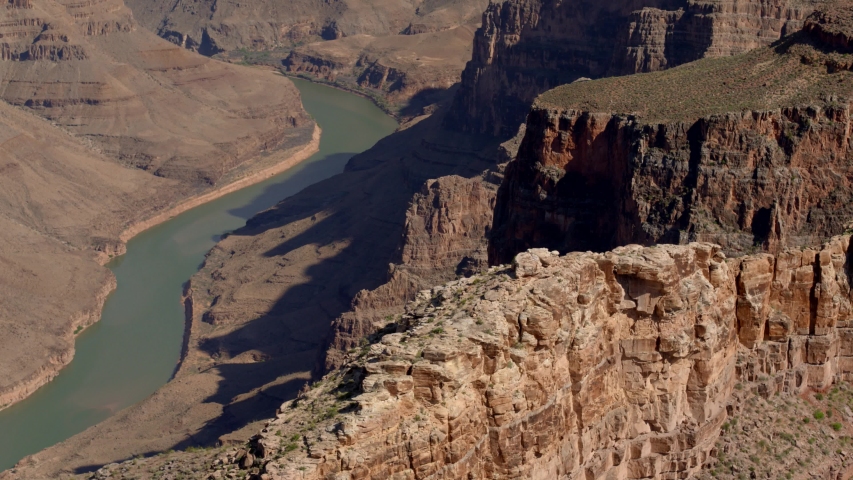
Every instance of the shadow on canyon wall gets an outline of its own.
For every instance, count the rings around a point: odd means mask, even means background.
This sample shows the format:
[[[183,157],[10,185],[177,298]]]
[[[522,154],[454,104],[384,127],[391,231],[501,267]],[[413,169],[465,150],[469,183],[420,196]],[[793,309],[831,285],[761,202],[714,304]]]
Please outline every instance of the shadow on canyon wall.
[[[212,366],[200,371],[215,372],[220,378],[216,392],[202,403],[222,405],[222,411],[189,437],[171,447],[175,450],[214,446],[226,435],[273,416],[283,402],[295,398],[300,389],[322,369],[333,320],[352,308],[352,300],[361,289],[372,290],[388,281],[389,264],[400,262],[399,249],[410,201],[428,179],[454,174],[472,178],[491,165],[480,153],[496,146],[496,141],[470,140],[467,148],[453,136],[458,134],[440,128],[443,115],[438,113],[412,127],[388,136],[372,149],[350,159],[348,154],[335,154],[311,164],[297,174],[309,181],[315,173],[328,168],[328,163],[346,163],[346,172],[315,184],[287,198],[272,208],[254,216],[261,201],[230,211],[235,215],[250,219],[245,226],[229,234],[247,239],[238,244],[247,251],[263,251],[262,255],[247,256],[246,262],[276,262],[290,273],[299,272],[298,278],[256,318],[219,337],[205,338],[197,348],[214,359],[241,359]],[[261,195],[281,198],[291,194],[272,185]],[[91,465],[75,470],[80,473],[97,470],[100,465]],[[204,322],[215,321],[207,311]],[[258,313],[246,311],[249,317]]]

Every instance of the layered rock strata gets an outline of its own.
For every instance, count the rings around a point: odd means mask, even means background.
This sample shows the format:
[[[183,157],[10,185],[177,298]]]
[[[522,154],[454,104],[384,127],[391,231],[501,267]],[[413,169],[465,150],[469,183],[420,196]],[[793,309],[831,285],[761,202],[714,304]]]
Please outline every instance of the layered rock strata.
[[[244,451],[221,458],[197,455],[216,476],[237,468],[251,469],[262,478],[416,478],[630,478],[689,478],[701,472],[730,413],[744,409],[732,395],[737,382],[746,382],[764,397],[796,395],[826,388],[853,375],[853,324],[850,282],[850,236],[835,237],[820,249],[787,250],[776,256],[760,254],[727,260],[719,246],[703,243],[646,247],[631,245],[603,253],[573,253],[561,256],[542,248],[518,254],[512,267],[494,267],[486,273],[423,291],[393,326],[350,352],[345,365],[284,406]],[[161,460],[153,459],[136,470],[155,468]],[[108,467],[98,473],[106,478],[121,469]]]
[[[544,90],[582,75],[599,76],[659,70],[706,56],[732,55],[773,41],[799,28],[805,15],[813,11],[813,6],[782,3],[765,8],[753,3],[689,5],[686,11],[657,10],[649,3],[579,5],[571,4],[535,4],[510,1],[491,5],[483,17],[483,23],[474,40],[474,53],[444,123],[444,127],[479,133],[500,139],[519,135],[516,131],[533,98]],[[327,368],[336,365],[340,349],[355,345],[361,335],[381,327],[386,316],[400,311],[400,301],[407,297],[399,294],[404,281],[398,270],[406,270],[407,258],[399,258],[389,275],[392,280],[386,286],[358,297],[353,304],[353,309],[336,320],[334,336],[328,354]],[[668,20],[680,26],[667,25],[652,35],[649,25],[655,25],[654,12],[671,13],[679,17]],[[433,268],[433,278],[438,280],[454,273],[441,259]],[[492,231],[492,212],[483,212],[478,221],[480,231]],[[606,236],[592,249],[601,250],[641,239],[611,242]],[[462,201],[445,207],[457,211],[456,216],[468,215],[470,203]],[[606,220],[614,214],[578,207],[583,214]],[[478,253],[473,244],[471,250],[457,250],[456,264]],[[591,187],[577,194],[594,198],[608,193]],[[530,230],[548,229],[547,223],[538,218],[529,222]],[[513,170],[508,181],[527,186],[530,178],[516,179],[517,170]],[[630,68],[619,62],[639,56],[646,58]],[[522,248],[540,245],[533,232]],[[518,250],[509,249],[506,256],[494,260],[507,263]],[[583,231],[590,244],[598,238],[588,231]],[[670,2],[660,8],[679,9],[679,4]],[[443,234],[435,242],[441,245],[448,236]],[[610,173],[602,166],[598,172],[605,177]],[[528,202],[537,206],[539,199],[531,198]],[[499,164],[504,155],[493,154]],[[497,209],[506,208],[501,200]],[[614,48],[614,36],[620,38]],[[493,167],[493,175],[502,168]],[[517,144],[510,155],[514,157]],[[526,233],[512,234],[523,237]]]
[[[124,251],[124,242],[141,229],[168,218],[163,212],[174,213],[290,166],[295,156],[303,159],[318,146],[316,126],[301,106],[298,92],[289,80],[213,61],[188,52],[139,29],[125,4],[111,0],[88,2],[37,0],[9,2],[0,12],[0,219],[3,241],[0,250],[0,280],[4,301],[0,307],[0,408],[20,400],[54,377],[73,357],[75,332],[99,319],[102,302],[115,283],[111,273],[100,265]]]
[[[460,275],[467,276],[485,270],[487,263],[487,238],[498,182],[490,175],[471,179],[458,176],[448,176],[428,181],[414,198],[406,214],[406,222],[396,257],[391,265],[387,282],[372,290],[362,290],[353,299],[351,309],[335,320],[328,344],[324,369],[329,370],[340,365],[346,351],[358,345],[364,337],[371,334],[391,321],[398,314],[403,303],[414,298],[416,293],[431,286],[448,281]]]
[[[212,0],[195,1],[131,0],[129,4],[145,27],[177,45],[206,55],[274,66],[283,66],[286,71],[319,78],[372,96],[388,110],[403,117],[412,116],[407,112],[396,112],[403,107],[418,110],[448,98],[447,88],[459,81],[459,75],[470,56],[472,36],[487,0],[445,0],[426,2],[397,2],[385,0],[339,0],[328,2],[289,0],[282,4],[274,2],[223,3]]]
[[[110,271],[100,266],[98,260],[105,259],[121,244],[117,237],[127,223],[168,206],[168,201],[178,195],[179,189],[175,181],[154,177],[141,171],[124,168],[62,130],[35,116],[0,101],[0,246],[0,331],[0,409],[18,402],[55,377],[59,370],[70,362],[74,352],[74,333],[98,320],[102,304],[116,283]]]
[[[306,143],[314,124],[301,108],[298,92],[289,82],[273,78],[268,74],[249,73],[235,66],[214,62],[176,47],[137,27],[129,10],[121,1],[79,2],[34,1],[29,8],[6,8],[0,14],[0,30],[5,60],[0,61],[0,98],[13,105],[24,107],[77,135],[82,136],[122,164],[146,170],[156,175],[208,186],[219,182],[224,175],[261,153]]]
[[[543,90],[585,76],[600,76],[659,70],[707,56],[727,56],[767,44],[797,29],[813,7],[803,4],[781,4],[765,9],[756,4],[690,4],[686,11],[657,10],[647,3],[640,5],[597,4],[593,6],[551,5],[505,2],[489,6],[475,38],[473,58],[467,67],[459,90],[444,122],[444,126],[504,138],[514,134],[532,99]],[[387,291],[370,292],[368,305],[384,305],[374,310],[361,308],[361,297],[354,302],[352,311],[337,319],[327,367],[335,365],[339,349],[356,343],[360,335],[379,327],[387,315],[399,310],[400,295],[388,297],[389,292],[400,293],[401,276],[393,269]],[[492,215],[488,211],[478,221],[483,232],[492,229]],[[670,23],[656,30],[655,11],[666,17]],[[592,248],[599,251],[628,241],[603,242]],[[476,253],[476,249],[457,252],[456,263]],[[459,215],[468,212],[468,202],[454,203]],[[528,224],[534,231],[547,224],[537,219]],[[510,249],[508,255],[494,260],[506,262],[519,250]],[[608,217],[596,210],[583,212],[588,216]],[[530,238],[523,247],[537,246],[538,239]],[[582,195],[594,192],[593,196],[606,194],[589,187]],[[449,275],[452,271],[436,266],[435,271]],[[522,184],[530,179],[514,180],[515,170],[510,180]],[[585,236],[594,244],[594,236],[585,231]],[[802,242],[820,242],[815,238],[806,238]],[[613,47],[613,35],[618,37],[617,47]],[[352,319],[371,317],[371,322]],[[677,4],[659,7],[677,9]],[[831,233],[841,232],[835,224]],[[606,175],[606,167],[601,167],[600,174]],[[637,64],[629,67],[629,58]],[[405,269],[406,259],[398,267]],[[708,241],[722,241],[711,236]]]
[[[706,60],[652,75],[578,83],[553,90],[540,97],[528,118],[526,135],[516,160],[509,165],[497,204],[489,257],[497,264],[511,260],[517,252],[536,245],[561,251],[602,250],[626,243],[682,243],[696,240],[716,242],[728,253],[746,253],[761,249],[775,253],[790,245],[814,245],[842,231],[853,218],[848,200],[853,177],[850,167],[850,70],[837,67],[850,59],[844,48],[823,39],[822,13],[811,18],[803,32],[789,38],[774,49],[759,49],[737,58]]]
[[[338,85],[375,93],[383,98],[400,117],[410,117],[419,113],[423,106],[437,103],[450,95],[449,89],[459,81],[460,74],[471,55],[471,47],[475,27],[468,24],[436,32],[409,35],[376,37],[365,35],[359,35],[323,42],[317,42],[294,48],[282,63],[285,70],[291,74],[309,75]]]
[[[686,478],[697,473],[705,462],[726,417],[726,404],[736,381],[771,377],[770,390],[797,394],[809,388],[823,389],[852,372],[844,341],[851,327],[848,253],[849,237],[838,237],[821,249],[725,260],[719,247],[705,244],[643,248],[629,245],[605,254],[571,254],[559,258],[542,249],[521,254],[515,259],[514,280],[500,279],[499,270],[432,290],[411,307],[401,323],[414,326],[384,337],[364,350],[362,392],[354,398],[354,413],[336,418],[336,429],[328,433],[307,433],[306,460],[286,461],[267,471],[287,478],[304,466],[321,478],[335,471],[338,475],[425,478],[569,478],[582,474],[588,478]],[[267,428],[268,433],[295,421],[315,396],[282,407],[282,415]],[[261,450],[272,447],[272,438],[262,434]]]
[[[735,55],[773,42],[799,29],[803,19],[813,11],[813,3],[796,1],[767,3],[747,0],[700,2],[673,0],[633,2],[573,2],[509,0],[490,5],[483,16],[483,23],[475,38],[473,58],[463,73],[463,81],[448,123],[453,127],[467,131],[489,133],[507,138],[513,135],[523,121],[531,103],[540,93],[583,77],[599,77],[661,70],[702,58]]]
[[[340,0],[328,2],[313,2],[305,0],[290,0],[285,5],[272,2],[238,3],[223,4],[213,0],[195,1],[152,1],[132,0],[127,3],[146,28],[179,45],[206,55],[241,49],[254,50],[270,50],[279,47],[290,47],[321,40],[331,40],[360,35],[368,35],[373,37],[400,36],[439,32],[460,26],[475,23],[487,4],[481,0],[420,2],[401,2],[353,0]]]
[[[404,237],[407,204],[427,180],[454,173],[473,179],[495,162],[495,137],[486,140],[436,127],[443,112],[385,140],[374,151],[354,158],[344,175],[297,195],[255,219],[247,228],[225,240],[210,256],[204,270],[193,280],[194,315],[198,344],[193,344],[184,364],[188,369],[218,365],[207,373],[218,380],[238,377],[236,382],[222,381],[230,393],[207,405],[191,395],[198,391],[197,377],[173,383],[132,414],[166,428],[157,430],[158,436],[167,431],[177,446],[212,443],[221,432],[221,424],[201,422],[209,412],[190,418],[189,412],[226,407],[235,414],[226,418],[242,430],[222,439],[236,442],[250,429],[235,418],[258,418],[248,413],[253,398],[263,397],[270,387],[289,395],[310,375],[310,354],[320,351],[332,320],[337,319],[331,342],[340,348],[358,344],[360,336],[396,319],[406,295],[413,295],[421,284],[392,274],[402,266],[403,238],[417,239],[421,250],[433,238],[439,252],[452,245],[465,245],[473,250],[456,252],[457,261],[442,259],[442,269],[423,273],[442,280],[456,272],[462,259],[481,249],[482,243],[451,240],[447,234]],[[503,69],[509,78],[525,79],[526,72],[547,73],[546,68],[561,68],[556,64],[539,64],[533,47],[526,54],[506,63],[495,61],[489,71]],[[514,31],[520,40],[537,38],[540,46],[555,48],[563,43],[549,40],[570,31],[552,25],[551,33],[534,27]],[[513,93],[516,83],[495,81],[477,100],[478,105],[503,105],[500,88]],[[53,449],[42,466],[52,474],[70,464],[62,459],[81,452],[69,445],[62,454]],[[234,365],[249,365],[274,382],[251,382],[248,377],[232,374],[241,370]],[[206,425],[202,433],[188,441],[187,428],[171,428],[186,420],[185,425]],[[472,232],[486,232],[492,217],[487,214],[469,227]],[[368,305],[357,315],[346,315],[357,296]],[[463,78],[463,85],[483,85],[484,75]],[[462,202],[460,213],[441,213],[448,218],[465,218],[466,202]],[[273,368],[285,357],[294,368],[286,371]],[[114,422],[100,431],[118,432],[124,425]],[[380,296],[382,285],[395,278],[406,280],[392,285]],[[541,92],[539,86],[523,90],[520,98]],[[494,31],[496,39],[504,28],[510,33],[512,20]],[[794,12],[789,25],[796,25],[801,13]],[[757,35],[761,42],[779,37],[773,35]],[[663,65],[662,61],[643,61],[649,65]],[[642,4],[624,11],[638,12]],[[480,198],[472,201],[479,212]],[[589,10],[582,4],[578,16]],[[422,218],[433,216],[424,208]],[[345,361],[339,354],[333,364]],[[738,12],[760,11],[738,8]],[[501,126],[500,132],[515,130]],[[86,447],[96,448],[94,439]],[[748,12],[740,19],[752,18]],[[409,33],[422,31],[413,27]]]

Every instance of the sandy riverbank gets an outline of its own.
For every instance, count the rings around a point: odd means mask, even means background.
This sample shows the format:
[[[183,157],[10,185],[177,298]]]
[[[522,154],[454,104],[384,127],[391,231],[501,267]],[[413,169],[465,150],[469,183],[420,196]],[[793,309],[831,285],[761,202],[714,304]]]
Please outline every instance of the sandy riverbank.
[[[310,157],[319,150],[319,144],[322,131],[316,123],[311,140],[306,144],[294,152],[287,151],[274,154],[283,156],[281,160],[266,168],[250,173],[202,194],[185,199],[176,205],[150,218],[134,223],[124,230],[119,236],[122,246],[135,236],[186,211],[239,190],[261,182],[292,168]],[[74,338],[81,330],[99,321],[105,301],[109,295],[116,287],[116,282],[112,272],[108,272],[99,290],[94,294],[92,303],[83,310],[76,313],[69,318],[69,328],[68,332],[70,348],[52,355],[45,365],[23,381],[0,393],[0,411],[25,399],[55,378],[74,358]],[[94,259],[103,266],[113,257],[104,252],[97,252]]]
[[[237,180],[198,196],[192,197],[183,201],[177,205],[148,219],[136,223],[130,226],[120,234],[119,239],[125,243],[140,233],[188,210],[209,202],[228,194],[249,186],[258,183],[292,168],[308,158],[318,151],[321,134],[321,128],[315,124],[312,140],[301,149],[292,155],[270,167],[243,177]]]

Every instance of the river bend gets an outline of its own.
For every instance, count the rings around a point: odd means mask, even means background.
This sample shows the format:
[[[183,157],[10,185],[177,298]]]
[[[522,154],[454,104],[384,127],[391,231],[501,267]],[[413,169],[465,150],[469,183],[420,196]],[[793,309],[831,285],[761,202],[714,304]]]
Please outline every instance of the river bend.
[[[294,80],[302,95],[303,105],[323,129],[318,153],[286,172],[188,211],[142,233],[128,242],[127,254],[107,265],[117,277],[118,287],[106,302],[100,322],[88,328],[77,338],[75,359],[55,379],[27,399],[0,412],[0,471],[11,467],[23,457],[66,439],[147,397],[170,379],[179,359],[184,327],[184,311],[180,299],[183,285],[198,269],[206,253],[223,233],[241,227],[249,217],[310,185],[341,172],[350,156],[369,148],[396,128],[396,123],[368,100],[345,92],[299,80]]]

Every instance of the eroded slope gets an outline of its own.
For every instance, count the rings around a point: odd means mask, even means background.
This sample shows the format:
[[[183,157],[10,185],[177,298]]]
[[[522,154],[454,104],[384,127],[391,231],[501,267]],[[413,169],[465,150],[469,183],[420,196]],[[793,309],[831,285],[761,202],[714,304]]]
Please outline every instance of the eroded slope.
[[[3,56],[0,66],[0,98],[11,104],[25,107],[55,124],[92,141],[106,154],[127,165],[144,169],[158,176],[171,177],[190,183],[213,185],[226,173],[260,152],[304,143],[314,125],[302,110],[297,91],[289,82],[204,58],[174,46],[139,28],[126,7],[118,0],[95,2],[59,2],[44,0],[0,12]]]
[[[122,251],[127,238],[163,211],[186,206],[187,199],[223,191],[223,187],[280,169],[288,158],[316,149],[315,124],[302,109],[298,93],[289,80],[209,60],[178,48],[137,27],[128,9],[119,1],[87,2],[57,2],[45,0],[12,2],[0,9],[0,168],[0,220],[5,240],[0,259],[7,267],[0,270],[5,299],[0,316],[6,334],[0,336],[0,407],[18,401],[52,378],[73,356],[73,331],[98,319],[103,301],[115,283],[108,271],[97,264]]]

